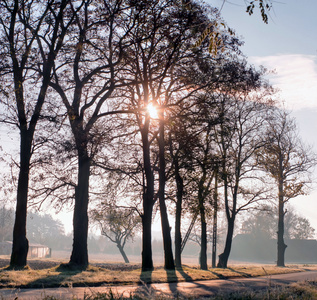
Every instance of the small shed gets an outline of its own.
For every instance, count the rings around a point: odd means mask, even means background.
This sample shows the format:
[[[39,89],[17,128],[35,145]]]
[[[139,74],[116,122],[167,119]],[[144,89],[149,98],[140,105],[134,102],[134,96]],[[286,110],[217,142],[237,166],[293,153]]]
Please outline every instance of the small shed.
[[[29,248],[28,257],[31,258],[46,258],[51,257],[51,248],[48,247],[44,245],[39,244],[35,244],[31,243],[29,244]]]
[[[28,259],[29,258],[44,258],[51,257],[51,248],[48,247],[44,245],[39,244],[29,243]],[[4,242],[0,242],[0,255],[10,255],[12,250],[12,242],[10,241],[2,241]]]

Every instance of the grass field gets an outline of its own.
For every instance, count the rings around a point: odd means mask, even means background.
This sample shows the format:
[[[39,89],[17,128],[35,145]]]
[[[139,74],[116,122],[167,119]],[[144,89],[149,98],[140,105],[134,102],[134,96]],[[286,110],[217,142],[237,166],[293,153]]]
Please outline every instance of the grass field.
[[[29,266],[22,270],[8,270],[8,260],[0,257],[0,288],[39,288],[43,289],[47,288],[64,287],[88,287],[108,285],[117,285],[140,284],[166,282],[174,282],[217,279],[222,279],[244,277],[269,276],[269,275],[313,270],[317,270],[317,265],[289,265],[283,268],[272,265],[254,264],[233,264],[226,269],[214,268],[210,268],[205,271],[199,269],[197,265],[187,265],[180,269],[173,271],[166,271],[162,266],[156,266],[154,270],[150,272],[142,272],[140,263],[128,264],[99,261],[95,261],[85,270],[72,269],[64,267],[60,260],[48,259],[29,259]],[[294,284],[280,288],[275,288],[269,287],[264,291],[245,291],[241,293],[220,294],[210,299],[317,299],[317,282],[305,282],[298,284]],[[103,294],[93,294],[83,298],[87,300],[112,299],[174,299],[174,296],[163,296],[152,291],[151,293],[142,295],[134,294],[129,298],[125,298],[121,295],[115,295],[111,293]],[[43,297],[43,299],[56,300],[60,298],[48,297]],[[178,299],[188,299],[186,298],[178,297]]]
[[[6,265],[0,269],[0,288],[10,287],[11,288],[42,288],[67,286],[100,286],[106,284],[121,285],[146,283],[175,282],[199,280],[221,279],[243,277],[251,277],[276,274],[306,271],[307,270],[317,270],[317,266],[313,265],[291,265],[283,268],[270,265],[243,265],[235,264],[226,269],[212,268],[205,271],[200,269],[194,265],[188,265],[174,271],[167,271],[162,267],[157,267],[152,271],[142,272],[139,264],[117,264],[100,262],[89,266],[86,270],[80,270],[65,268],[56,261],[44,260],[29,260],[29,266],[23,270],[8,270]]]

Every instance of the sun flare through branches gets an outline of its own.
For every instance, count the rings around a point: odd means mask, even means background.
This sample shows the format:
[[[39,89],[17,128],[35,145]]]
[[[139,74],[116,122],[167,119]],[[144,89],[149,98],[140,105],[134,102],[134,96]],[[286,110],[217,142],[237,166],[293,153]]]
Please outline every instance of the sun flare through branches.
[[[147,106],[147,110],[150,117],[150,118],[154,119],[158,119],[159,117],[158,118],[158,113],[157,108],[152,104],[154,103],[149,103]]]

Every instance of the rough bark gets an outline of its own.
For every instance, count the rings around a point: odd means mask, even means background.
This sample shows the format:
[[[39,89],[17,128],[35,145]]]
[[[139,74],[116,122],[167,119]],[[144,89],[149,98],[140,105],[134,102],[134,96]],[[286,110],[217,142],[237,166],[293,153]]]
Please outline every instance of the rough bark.
[[[236,209],[238,182],[238,177],[236,177],[236,181],[235,188],[233,195],[233,206],[230,214],[228,194],[228,179],[226,171],[226,153],[223,159],[222,166],[224,189],[225,209],[227,221],[227,233],[224,251],[219,255],[219,258],[217,266],[219,268],[227,268],[228,261],[231,250],[233,236],[234,230],[234,225],[236,213]]]
[[[166,181],[165,174],[165,155],[164,132],[164,119],[163,112],[160,117],[159,142],[159,201],[161,217],[161,222],[163,238],[164,255],[164,259],[165,263],[164,264],[165,269],[170,270],[174,270],[175,268],[172,249],[172,245],[170,229],[165,200],[165,185]]]
[[[179,167],[177,157],[175,159],[175,178],[177,190],[176,195],[176,202],[175,223],[175,266],[180,268],[182,266],[181,257],[181,246],[182,242],[181,229],[181,219],[182,209],[183,193],[184,185],[183,180],[179,172]]]
[[[87,244],[88,232],[88,213],[89,191],[90,162],[90,160],[85,150],[83,153],[79,154],[78,167],[78,183],[75,192],[75,202],[73,218],[73,243],[72,252],[69,263],[85,268],[88,264],[88,248]]]
[[[200,267],[202,270],[206,270],[208,269],[207,264],[207,226],[205,216],[205,210],[204,206],[202,206],[200,207],[201,225],[201,242],[200,261]]]
[[[20,167],[17,191],[15,219],[13,234],[13,241],[10,265],[13,268],[19,268],[23,267],[27,264],[28,242],[26,235],[27,204],[28,196],[29,176],[31,153],[31,147],[33,132],[28,132],[27,123],[24,107],[22,70],[19,66],[15,56],[13,58],[14,81],[16,102],[19,119],[20,133]]]
[[[13,241],[11,257],[10,262],[10,267],[15,268],[21,268],[27,265],[27,257],[29,245],[26,235],[27,207],[29,176],[31,146],[30,141],[26,130],[21,130],[21,138],[20,159],[21,163],[19,176],[17,190],[17,198],[16,205],[15,220],[13,232]]]
[[[284,209],[284,192],[283,188],[284,184],[283,177],[282,155],[280,155],[279,163],[279,167],[278,192],[279,203],[278,206],[278,221],[277,242],[277,266],[285,267],[285,251],[287,247],[287,246],[284,242],[284,214],[285,216]]]
[[[152,215],[153,207],[150,205],[146,204],[146,200],[145,199],[143,207],[144,212],[142,216],[142,267],[142,271],[149,271],[153,270],[152,247]]]
[[[206,221],[205,210],[203,206],[200,210],[201,224],[201,239],[200,258],[200,268],[203,270],[208,270],[207,263],[207,225]]]
[[[151,167],[150,154],[150,149],[148,135],[149,124],[149,120],[146,120],[144,126],[141,131],[142,139],[143,157],[145,177],[146,182],[144,183],[143,200],[142,230],[142,271],[146,271],[153,270],[152,247],[152,218],[154,199],[154,180],[153,171]]]
[[[227,268],[229,256],[230,254],[232,243],[234,228],[234,218],[230,218],[226,221],[228,221],[228,229],[226,239],[225,247],[223,253],[222,252],[219,256],[219,260],[217,266],[219,268]]]
[[[215,184],[214,189],[213,208],[213,225],[212,250],[212,268],[214,268],[216,267],[216,263],[217,243],[217,223],[218,203],[218,168],[216,168],[215,173]]]
[[[164,268],[168,270],[174,270],[175,268],[172,249],[172,243],[171,239],[170,228],[167,213],[165,201],[164,202],[161,198],[160,200],[160,204],[161,222],[163,238],[164,254]]]
[[[200,267],[203,271],[208,269],[207,264],[207,228],[205,212],[204,199],[204,185],[206,181],[206,171],[204,168],[202,178],[200,179],[199,186],[198,194],[199,208],[201,224],[201,239],[200,260]]]

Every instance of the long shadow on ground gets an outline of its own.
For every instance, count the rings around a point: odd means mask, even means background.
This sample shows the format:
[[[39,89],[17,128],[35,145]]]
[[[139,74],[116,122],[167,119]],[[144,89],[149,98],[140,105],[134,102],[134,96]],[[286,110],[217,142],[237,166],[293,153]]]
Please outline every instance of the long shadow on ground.
[[[171,281],[169,281],[169,288],[170,290],[173,294],[176,299],[177,299],[180,297],[184,297],[185,295],[184,293],[180,291],[177,285],[178,284],[175,284],[178,280],[176,278],[176,281],[174,279],[174,283],[173,283],[172,279]],[[182,267],[180,267],[176,269],[181,275],[184,279],[185,282],[193,282],[193,278],[186,273]],[[175,270],[174,273],[174,277],[177,278],[175,273]],[[168,280],[169,278],[169,276],[167,274]],[[169,272],[166,273],[169,274]]]
[[[148,284],[152,283],[152,274],[153,270],[150,270],[146,271],[141,271],[140,280],[141,284]]]
[[[246,278],[250,278],[253,276],[251,274],[240,271],[234,270],[236,269],[229,268],[227,268],[233,272],[240,274],[242,277]]]
[[[209,272],[215,275],[220,279],[227,279],[229,278],[220,273],[218,273],[214,271],[208,270]]]
[[[69,278],[85,270],[84,268],[76,267],[78,266],[73,266],[66,264],[60,264],[55,270],[59,274],[48,274],[47,276],[39,278],[31,282],[30,282],[25,286],[20,286],[20,288],[42,288],[59,287],[64,286],[69,287],[69,283],[65,282]]]
[[[186,282],[189,282],[193,281],[193,278],[186,273],[182,267],[181,267],[177,269],[178,271],[182,276]]]
[[[176,274],[175,269],[173,270],[166,270],[167,278],[167,283],[168,281],[170,291],[174,294],[178,293],[177,292],[177,286],[174,284],[172,283],[178,282],[178,279]]]

